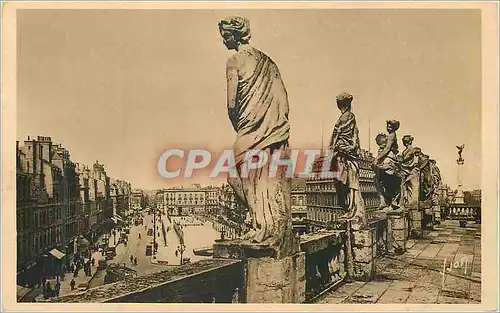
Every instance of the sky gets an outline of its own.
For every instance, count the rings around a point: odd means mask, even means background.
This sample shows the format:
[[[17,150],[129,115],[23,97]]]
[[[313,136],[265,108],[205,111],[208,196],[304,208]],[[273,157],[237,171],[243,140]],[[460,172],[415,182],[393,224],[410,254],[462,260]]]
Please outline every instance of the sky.
[[[250,43],[270,56],[278,65],[289,96],[291,133],[290,146],[299,149],[317,149],[327,144],[339,112],[334,103],[337,94],[346,90],[354,95],[353,111],[356,115],[362,148],[376,152],[375,135],[385,131],[385,120],[392,119],[400,120],[399,141],[406,133],[415,136],[414,144],[437,161],[445,183],[455,187],[457,182],[456,145],[465,144],[463,155],[466,162],[461,173],[465,189],[481,188],[481,22],[479,10],[411,9],[358,9],[300,10],[24,10],[18,11],[17,90],[17,140],[26,140],[27,136],[49,136],[69,150],[73,161],[89,165],[97,160],[105,165],[109,177],[130,181],[133,188],[160,188],[196,183],[209,184],[213,182],[199,175],[190,181],[169,180],[158,175],[157,162],[162,152],[170,148],[219,150],[232,147],[235,135],[227,116],[225,64],[231,53],[223,46],[217,25],[218,20],[231,15],[241,15],[250,19],[252,35]]]

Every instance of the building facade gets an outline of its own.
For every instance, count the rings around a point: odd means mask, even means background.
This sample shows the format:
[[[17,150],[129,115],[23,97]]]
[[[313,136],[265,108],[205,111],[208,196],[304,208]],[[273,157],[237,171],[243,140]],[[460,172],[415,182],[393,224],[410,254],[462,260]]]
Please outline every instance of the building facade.
[[[292,221],[293,229],[295,234],[300,235],[304,234],[308,232],[308,225],[306,221],[307,217],[307,202],[306,183],[306,179],[299,179],[297,178],[292,180],[291,199],[291,207]]]
[[[17,284],[31,286],[41,283],[43,279],[59,275],[63,267],[76,252],[81,251],[80,244],[84,238],[89,242],[103,232],[113,213],[113,207],[111,199],[110,179],[106,174],[103,165],[97,163],[90,169],[71,160],[69,151],[60,145],[53,143],[51,137],[39,136],[35,139],[28,138],[21,147],[17,141],[16,154],[16,186],[17,190],[16,201],[17,251]]]

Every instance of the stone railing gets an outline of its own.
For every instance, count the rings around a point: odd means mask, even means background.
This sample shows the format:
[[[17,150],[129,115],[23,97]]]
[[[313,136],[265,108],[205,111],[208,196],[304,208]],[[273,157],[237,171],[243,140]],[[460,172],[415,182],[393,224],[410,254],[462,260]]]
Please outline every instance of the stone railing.
[[[244,271],[243,262],[236,260],[209,259],[174,267],[161,272],[128,279],[90,289],[80,293],[54,298],[49,302],[80,303],[224,303],[241,302],[241,295],[240,290],[244,289]]]
[[[481,220],[481,205],[459,204],[450,204],[441,206],[441,218],[443,219],[465,221],[474,221],[480,224]]]

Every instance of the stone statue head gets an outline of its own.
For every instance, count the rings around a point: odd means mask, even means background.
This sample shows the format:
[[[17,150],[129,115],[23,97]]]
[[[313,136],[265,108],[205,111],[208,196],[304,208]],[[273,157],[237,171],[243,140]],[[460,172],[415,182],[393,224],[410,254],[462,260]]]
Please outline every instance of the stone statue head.
[[[386,146],[387,142],[387,135],[381,133],[376,136],[375,140],[377,144],[380,148],[384,148]]]
[[[251,37],[250,24],[249,20],[247,18],[238,16],[232,16],[219,21],[218,25],[221,36],[222,36],[224,45],[230,50],[235,49],[241,44],[248,44]]]
[[[353,99],[353,95],[349,93],[345,92],[343,92],[336,96],[337,108],[338,106],[339,110],[343,111],[346,109],[350,109]]]
[[[388,133],[392,133],[397,131],[398,130],[400,126],[400,122],[396,120],[387,120],[386,123],[387,124],[386,128]]]
[[[414,150],[414,154],[416,157],[420,157],[422,154],[421,148],[417,147],[415,147]]]
[[[414,137],[410,135],[404,135],[402,139],[403,145],[405,146],[407,146],[411,145],[414,139]]]

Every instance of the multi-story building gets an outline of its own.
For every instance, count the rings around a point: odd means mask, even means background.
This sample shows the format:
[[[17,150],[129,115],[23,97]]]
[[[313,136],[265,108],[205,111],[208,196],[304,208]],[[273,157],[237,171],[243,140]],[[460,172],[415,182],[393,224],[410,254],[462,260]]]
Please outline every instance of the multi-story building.
[[[141,190],[134,190],[132,193],[131,209],[135,211],[139,211],[144,209],[146,208],[145,197],[144,192]]]
[[[53,143],[50,137],[38,136],[37,139],[26,140],[21,148],[17,141],[17,166],[16,173],[17,195],[16,209],[17,219],[17,254],[18,284],[23,285],[32,285],[40,283],[43,277],[47,278],[60,274],[63,266],[76,252],[82,251],[81,242],[94,240],[97,236],[112,227],[113,203],[111,196],[110,178],[106,174],[103,165],[96,162],[91,169],[71,161],[69,151]],[[126,188],[130,189],[129,183]]]
[[[470,191],[464,191],[464,200],[465,204],[472,205],[480,205],[481,203],[481,190],[474,190]]]
[[[79,200],[79,180],[74,163],[70,161],[70,153],[59,145],[53,144],[50,137],[38,136],[36,140],[28,138],[21,148],[17,142],[17,201],[16,205],[17,221],[17,254],[18,280],[20,284],[27,285],[39,284],[42,277],[48,277],[57,275],[61,269],[65,255],[73,252],[74,245],[72,244],[79,232],[79,219],[81,208],[81,204]]]
[[[291,195],[291,209],[293,229],[295,234],[300,235],[306,233],[308,228],[306,220],[307,218],[307,209],[306,196],[307,198],[306,189],[306,179],[295,178],[292,182]]]
[[[245,221],[248,210],[238,199],[232,187],[226,184],[223,184],[220,189],[220,201],[219,207],[217,213],[217,221],[222,228],[220,230],[227,232],[226,236],[230,234],[234,236],[238,236],[245,232],[246,228]]]
[[[174,188],[170,189],[164,189],[163,191],[164,201],[166,209],[170,215],[204,214],[206,206],[206,191],[202,188]]]
[[[209,187],[204,188],[205,192],[205,203],[206,205],[205,210],[205,214],[210,215],[215,215],[220,204],[221,191],[220,187],[213,186],[209,186]]]
[[[306,220],[311,232],[319,228],[323,228],[327,227],[328,223],[336,220],[345,213],[338,203],[336,192],[334,185],[334,176],[321,171],[323,158],[319,158],[315,163],[311,174],[306,183],[306,197],[307,215]],[[374,158],[371,154],[364,150],[362,150],[361,158],[358,164],[360,168],[359,179],[360,187],[366,210],[368,219],[372,218],[370,213],[379,208],[380,202],[380,198],[377,192],[374,182],[374,178],[375,174],[371,167]]]
[[[130,187],[130,183],[122,180],[118,180],[112,179],[110,182],[110,193],[112,205],[112,219],[115,224],[119,224],[127,214],[129,207]]]

